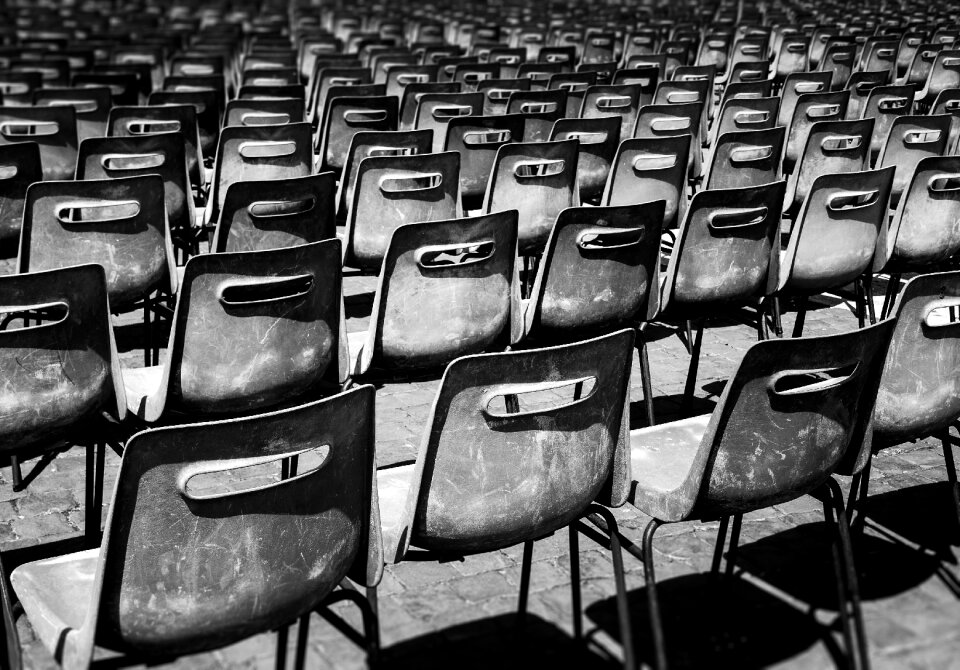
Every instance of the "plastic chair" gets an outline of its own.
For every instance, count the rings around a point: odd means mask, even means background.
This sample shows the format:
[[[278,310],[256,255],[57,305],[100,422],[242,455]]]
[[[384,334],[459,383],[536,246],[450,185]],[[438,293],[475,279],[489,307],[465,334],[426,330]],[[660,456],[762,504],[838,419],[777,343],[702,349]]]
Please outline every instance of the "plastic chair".
[[[399,99],[403,97],[407,85],[435,82],[438,74],[438,67],[434,65],[402,64],[389,66],[386,70],[385,77],[386,95],[395,96]]]
[[[925,86],[929,74],[937,57],[937,54],[945,48],[944,44],[924,43],[917,47],[912,60],[905,75],[895,83],[902,85],[911,84],[915,85],[919,89]]]
[[[484,95],[483,115],[498,115],[506,113],[510,98],[515,94],[530,92],[530,79],[485,79],[478,82],[476,86],[476,91]]]
[[[623,436],[633,338],[633,332],[627,329],[604,337],[565,346],[517,352],[469,356],[450,363],[444,375],[415,464],[377,471],[387,560],[400,562],[414,546],[445,556],[478,554],[524,543],[518,616],[524,617],[535,539],[569,526],[574,615],[574,637],[581,637],[577,519],[594,512],[605,519],[611,532],[624,667],[634,667],[633,651],[616,520],[599,502],[617,507],[627,495],[628,470]],[[551,391],[545,403],[531,404]]]
[[[87,465],[85,507],[85,539],[95,541],[99,533],[103,490],[104,451],[106,444],[121,445],[126,436],[118,424],[124,420],[126,411],[123,384],[111,326],[104,271],[99,265],[79,265],[70,268],[0,277],[0,295],[6,317],[0,335],[0,364],[5,382],[0,399],[6,409],[0,424],[5,454],[10,458],[13,491],[22,491],[38,472],[23,478],[20,459],[41,449],[47,450],[74,445],[86,446]],[[9,321],[18,316],[37,320],[22,328],[8,328]]]
[[[743,515],[814,493],[823,501],[824,517],[832,531],[842,626],[848,660],[853,668],[865,668],[868,664],[867,644],[860,608],[857,580],[841,489],[831,475],[848,459],[859,457],[869,443],[869,427],[881,371],[894,323],[887,321],[872,327],[844,334],[798,340],[774,340],[756,343],[748,350],[724,390],[712,414],[631,431],[632,505],[652,518],[644,530],[642,545],[626,544],[627,549],[643,561],[657,667],[666,667],[666,653],[656,588],[653,541],[656,531],[666,523],[721,518],[712,571],[719,573],[731,515],[734,523],[726,559],[726,574],[733,575]]]
[[[76,88],[106,87],[110,89],[112,94],[112,104],[118,106],[135,106],[141,103],[140,94],[140,82],[137,74],[132,72],[122,72],[91,71],[87,72],[78,72],[73,74],[70,79],[70,86]]]
[[[702,178],[703,155],[699,120],[702,114],[702,103],[684,103],[685,104],[650,105],[641,109],[637,118],[637,123],[632,134],[634,138],[664,138],[687,134],[692,137],[687,160],[687,177],[691,182]]]
[[[47,180],[65,180],[72,179],[77,155],[77,139],[76,110],[71,106],[31,107],[18,107],[2,106],[0,110],[0,147],[19,142],[35,142],[40,149],[43,178]]]
[[[399,226],[409,222],[422,222],[457,218],[462,215],[459,193],[460,155],[454,151],[440,154],[431,154],[388,156],[375,156],[363,159],[359,165],[346,225],[343,265],[369,272],[379,271],[393,231]]]
[[[597,72],[568,72],[551,75],[547,85],[547,90],[565,90],[567,94],[567,103],[564,118],[581,118],[581,112],[587,89],[598,84]]]
[[[248,252],[204,254],[190,258],[185,268],[163,364],[124,370],[128,412],[144,424],[187,422],[267,410],[313,394],[335,391],[346,378],[345,343],[341,342],[341,293],[340,241],[327,240],[305,245]]]
[[[26,191],[31,184],[42,180],[41,160],[39,146],[35,143],[23,142],[0,146],[0,240],[13,240],[19,238],[21,229]]]
[[[876,164],[879,169],[890,165],[896,169],[891,195],[891,206],[896,207],[902,194],[909,184],[917,165],[922,158],[943,155],[947,146],[952,119],[950,115],[927,116],[903,115],[895,118],[892,123],[886,140],[878,155]]]
[[[502,145],[497,152],[483,206],[484,213],[515,209],[519,211],[519,252],[526,256],[538,255],[542,250],[559,213],[566,208],[579,205],[579,190],[576,184],[578,152],[578,143],[575,139],[555,142],[515,143]]]
[[[512,93],[506,106],[506,114],[522,114],[524,118],[523,142],[550,141],[550,136],[555,123],[563,117],[566,107],[566,90],[541,90],[533,91]]]
[[[874,118],[873,134],[870,145],[870,164],[874,165],[882,147],[885,143],[893,122],[898,116],[911,114],[915,89],[911,84],[907,86],[879,86],[872,89],[863,106],[862,113],[862,118]]]
[[[688,171],[687,160],[692,139],[689,134],[664,137],[631,138],[621,142],[611,168],[609,177],[601,202],[608,206],[628,205],[661,200],[665,202],[663,225],[664,230],[676,227],[678,221],[682,219],[687,205],[685,178]]]
[[[701,110],[697,138],[702,142],[707,141],[708,122],[712,115],[713,97],[710,79],[704,75],[698,75],[706,78],[700,78],[659,82],[652,105],[688,105],[695,104],[700,105]]]
[[[549,141],[578,140],[577,180],[581,202],[600,202],[620,141],[620,120],[614,116],[591,119],[559,119],[555,122],[548,138]]]
[[[714,144],[711,154],[711,163],[704,177],[704,189],[716,189],[739,188],[761,185],[776,181],[780,178],[780,167],[785,136],[785,127],[777,127],[768,129],[735,131],[722,134]]]
[[[220,113],[216,99],[217,93],[212,90],[199,90],[195,91],[158,91],[151,94],[148,100],[148,106],[138,109],[147,110],[151,107],[157,106],[178,108],[186,106],[194,107],[199,140],[199,148],[204,161],[212,162],[215,158],[219,141],[220,125]],[[185,141],[189,142],[192,135],[188,134]],[[158,120],[162,119],[158,112]],[[143,115],[149,112],[143,110]]]
[[[285,665],[286,626],[301,617],[301,637],[305,639],[310,612],[318,610],[349,631],[349,627],[325,608],[332,603],[348,599],[360,607],[371,661],[378,650],[377,611],[347,580],[370,589],[372,602],[383,568],[375,477],[373,388],[367,386],[324,400],[261,416],[145,431],[132,437],[125,450],[103,541],[97,549],[40,559],[20,566],[9,576],[16,594],[43,644],[65,668],[89,668],[97,647],[123,652],[128,663],[212,650],[279,627],[277,665]],[[253,465],[267,471],[290,459],[309,456],[322,462],[284,479],[225,481]],[[186,611],[171,601],[174,592],[193,603]],[[297,653],[297,665],[303,667],[303,647]]]
[[[950,49],[943,49],[937,53],[923,87],[916,95],[916,101],[921,105],[928,107],[934,102],[938,94],[943,90],[960,87],[960,50]]]
[[[775,97],[759,97],[757,98],[739,98],[729,99],[721,106],[721,110],[714,122],[711,132],[713,136],[710,143],[712,147],[717,138],[728,132],[763,130],[775,127],[779,98]]]
[[[443,149],[447,130],[447,124],[454,118],[466,116],[477,116],[482,114],[484,94],[473,92],[463,93],[425,93],[419,97],[413,128],[433,130],[433,153],[439,152]]]
[[[12,106],[27,106],[32,104],[34,92],[42,87],[42,76],[36,72],[15,72],[5,68],[0,71],[0,92],[2,92],[4,104]]]
[[[776,80],[782,82],[790,75],[796,73],[807,72],[809,64],[810,38],[802,34],[784,35],[776,51],[775,60],[772,68]]]
[[[842,90],[830,92],[803,94],[797,97],[792,117],[789,122],[784,155],[783,170],[786,175],[792,173],[807,143],[807,136],[812,125],[817,122],[844,120],[846,112],[846,107],[849,97],[849,90]]]
[[[380,274],[369,327],[364,331],[349,334],[352,375],[365,375],[374,368],[392,373],[439,368],[461,356],[503,349],[519,340],[522,333],[522,319],[516,263],[517,251],[517,211],[511,210],[478,217],[402,225],[393,231]]]
[[[952,155],[958,153],[958,143],[960,143],[960,88],[955,89],[946,89],[939,94],[930,109],[930,115],[937,115],[947,114],[951,115],[951,129],[948,138],[945,154]]]
[[[830,88],[835,91],[845,87],[854,67],[857,48],[855,44],[851,42],[835,43],[829,46],[818,66],[819,71],[826,71],[831,73],[831,81]]]
[[[415,128],[416,116],[420,100],[425,94],[440,93],[461,93],[461,84],[452,82],[448,83],[428,82],[426,83],[412,83],[405,86],[400,100],[399,125],[399,130],[411,130]]]
[[[76,121],[78,142],[90,137],[99,137],[106,134],[107,121],[112,102],[110,89],[106,87],[97,88],[44,88],[37,90],[34,94],[33,105],[38,106],[74,106]]]
[[[789,243],[780,260],[780,274],[777,290],[779,296],[792,295],[800,298],[793,336],[800,337],[804,323],[807,297],[854,282],[857,288],[858,318],[862,327],[865,317],[863,306],[864,301],[869,310],[873,309],[872,298],[864,300],[860,279],[865,275],[876,270],[875,257],[878,243],[887,239],[887,212],[894,175],[894,167],[876,170],[825,175],[816,178],[791,230]]]
[[[302,98],[276,98],[267,100],[257,100],[243,99],[231,100],[227,104],[224,116],[224,126],[253,126],[304,122],[304,102]]]
[[[451,119],[447,124],[444,151],[459,153],[461,158],[460,179],[460,193],[464,209],[469,210],[481,209],[499,147],[522,140],[525,126],[525,118],[520,113],[496,116],[468,116]]]
[[[320,135],[319,153],[321,171],[332,170],[336,172],[342,171],[348,150],[354,134],[361,131],[396,131],[398,126],[398,101],[396,97],[386,96],[370,96],[360,97],[347,96],[329,98],[326,104]]]
[[[889,78],[889,71],[858,71],[851,74],[846,86],[850,91],[845,120],[855,120],[863,117],[863,110],[872,90],[877,87],[886,85]]]
[[[636,123],[637,115],[640,108],[642,88],[639,84],[623,85],[591,86],[586,89],[580,111],[580,118],[595,118],[607,116],[619,116],[621,121],[621,137],[629,137]]]
[[[333,172],[287,179],[242,182],[228,187],[224,205],[215,230],[212,246],[214,252],[254,251],[293,246],[334,238],[336,234],[334,203],[336,188]]]
[[[845,172],[859,172],[869,167],[869,148],[874,122],[872,117],[854,121],[823,121],[812,124],[809,129],[806,142],[798,163],[789,178],[784,206],[784,212],[792,217],[799,209],[808,194],[815,179],[821,175]]]
[[[829,91],[831,77],[830,73],[820,72],[795,72],[787,76],[780,92],[781,103],[777,115],[776,126],[789,126],[793,117],[799,96],[811,93],[820,93]]]

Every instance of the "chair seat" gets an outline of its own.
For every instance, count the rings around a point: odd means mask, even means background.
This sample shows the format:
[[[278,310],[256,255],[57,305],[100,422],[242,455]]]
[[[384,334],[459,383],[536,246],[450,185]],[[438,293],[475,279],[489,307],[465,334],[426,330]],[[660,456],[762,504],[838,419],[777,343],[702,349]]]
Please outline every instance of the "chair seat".
[[[62,639],[71,630],[79,630],[83,625],[91,599],[100,551],[96,548],[24,564],[15,569],[10,577],[13,588],[32,626],[43,644],[50,653],[57,656],[58,647],[62,649]]]
[[[124,368],[123,373],[123,378],[128,410],[143,419],[147,404],[146,399],[152,396],[159,390],[162,380],[164,369],[162,365],[136,368]]]
[[[379,504],[385,561],[392,563],[397,561],[399,544],[401,539],[403,517],[408,493],[413,475],[415,464],[396,466],[377,471],[377,480]]]
[[[647,514],[663,520],[671,520],[673,505],[687,502],[690,495],[695,498],[697,491],[689,492],[682,489],[698,452],[705,431],[712,415],[707,414],[673,422],[631,431],[631,464],[633,481],[630,502]]]

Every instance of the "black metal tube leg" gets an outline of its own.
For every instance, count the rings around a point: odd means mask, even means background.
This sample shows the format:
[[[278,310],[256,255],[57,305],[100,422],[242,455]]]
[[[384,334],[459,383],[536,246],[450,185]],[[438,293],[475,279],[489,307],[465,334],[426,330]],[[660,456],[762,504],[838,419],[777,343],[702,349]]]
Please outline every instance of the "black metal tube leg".
[[[588,509],[593,513],[603,518],[608,527],[616,588],[616,597],[622,649],[623,649],[623,663],[625,670],[635,670],[635,658],[630,619],[624,568],[618,524],[609,509],[593,503]]]
[[[532,540],[524,543],[522,563],[521,567],[520,590],[518,602],[517,617],[517,622],[520,627],[526,624],[526,614],[529,590],[530,577],[532,562],[533,544]]]
[[[364,610],[365,620],[364,618],[365,633],[367,638],[368,668],[374,668],[379,664],[380,646],[379,610],[377,592],[376,587],[368,587],[366,590],[366,598],[367,606]]]
[[[681,415],[685,417],[690,415],[692,411],[693,401],[697,378],[698,370],[704,327],[704,323],[702,322],[697,325],[695,337],[691,351],[691,358],[688,370],[681,410]]]
[[[651,631],[655,656],[655,667],[659,670],[666,670],[667,662],[663,627],[657,595],[653,556],[653,537],[661,522],[656,519],[652,519],[645,528],[643,539],[643,558],[645,577],[647,601],[651,625]]]
[[[739,544],[739,540],[742,524],[742,514],[735,514],[733,518],[730,541],[726,559],[725,574],[731,576],[735,568]]]
[[[774,329],[775,334],[778,338],[782,338],[783,334],[783,330],[779,297],[776,296],[772,298],[772,310]]]
[[[885,293],[884,300],[881,311],[881,318],[886,318],[890,313],[896,296],[899,290],[900,278],[900,274],[890,274]]]
[[[954,458],[952,450],[952,441],[950,440],[949,435],[945,435],[942,441],[942,446],[944,458],[948,479],[950,485],[954,503],[955,512],[959,525],[960,523],[960,486],[958,482]]]
[[[305,666],[306,651],[309,634],[309,628],[311,613],[309,612],[301,617],[299,622],[298,629],[295,662],[295,670],[302,670]]]
[[[288,626],[284,625],[277,630],[276,653],[276,657],[275,664],[276,670],[286,670],[286,659],[288,639]]]
[[[84,510],[84,534],[87,545],[91,547],[96,546],[93,539],[94,533],[94,526],[95,522],[99,527],[99,519],[94,521],[95,514],[94,510],[95,506],[96,470],[96,444],[91,444],[86,446],[85,465],[85,487]]]
[[[144,335],[144,365],[148,367],[152,365],[152,338],[151,315],[150,302],[152,301],[149,294],[144,299],[143,315]]]
[[[868,272],[862,280],[863,284],[868,317],[870,324],[876,324],[876,319],[875,309],[873,295],[872,275]]]
[[[22,471],[20,463],[19,456],[15,455],[11,455],[10,458],[12,482],[13,490],[17,492],[23,490],[23,484]]]
[[[792,334],[793,338],[801,337],[805,321],[805,317],[807,309],[806,305],[807,301],[806,297],[800,297],[798,300],[798,306],[796,318]]]
[[[648,426],[655,426],[655,418],[652,383],[648,353],[646,343],[640,334],[639,347],[639,355],[641,371],[641,380],[643,388],[645,409]]]
[[[729,516],[722,516],[720,521],[711,568],[711,573],[715,578],[719,573],[723,552],[726,542],[726,538],[728,530]]]
[[[864,328],[866,319],[865,314],[865,307],[866,301],[864,295],[863,284],[858,278],[854,283],[856,299],[856,310],[859,328]]]
[[[568,526],[569,538],[569,549],[571,584],[572,610],[574,638],[577,640],[581,640],[583,636],[581,590],[580,585],[579,550],[578,532],[576,528],[576,521]]]

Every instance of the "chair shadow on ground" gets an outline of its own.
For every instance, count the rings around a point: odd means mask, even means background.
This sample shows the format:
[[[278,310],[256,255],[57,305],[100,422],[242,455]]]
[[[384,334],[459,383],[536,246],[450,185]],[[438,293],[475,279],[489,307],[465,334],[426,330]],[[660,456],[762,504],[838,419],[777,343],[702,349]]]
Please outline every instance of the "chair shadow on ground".
[[[529,670],[533,668],[575,668],[579,670],[610,669],[622,667],[616,659],[606,656],[592,646],[576,640],[559,628],[534,614],[528,614],[525,626],[520,630],[516,625],[516,614],[510,613],[450,627],[384,648],[377,667],[386,670],[412,668],[420,670],[456,668],[460,670]]]

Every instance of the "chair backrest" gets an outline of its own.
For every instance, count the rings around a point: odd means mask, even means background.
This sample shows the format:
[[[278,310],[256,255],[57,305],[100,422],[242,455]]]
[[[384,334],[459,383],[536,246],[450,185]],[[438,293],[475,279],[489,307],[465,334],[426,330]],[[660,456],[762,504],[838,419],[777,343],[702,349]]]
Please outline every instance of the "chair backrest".
[[[165,213],[163,179],[158,174],[92,181],[48,182],[35,183],[27,190],[18,261],[18,272],[34,272],[96,262],[104,267],[111,307],[114,312],[124,311],[156,289],[176,293],[176,276],[169,230]]]
[[[524,129],[522,142],[548,141],[555,123],[562,118],[565,112],[567,93],[563,89],[551,90],[523,91],[512,93],[506,106],[506,113],[524,115]]]
[[[602,196],[620,141],[621,122],[616,116],[588,119],[558,119],[554,124],[548,137],[548,141],[557,141],[575,139],[579,141],[578,150],[577,178],[581,202],[599,201]]]
[[[319,149],[321,170],[342,171],[351,142],[354,134],[361,131],[395,131],[398,127],[398,99],[393,96],[365,96],[361,97],[340,96],[328,98],[321,128]]]
[[[37,90],[34,94],[34,106],[71,106],[75,109],[78,141],[91,137],[98,137],[106,134],[107,119],[112,103],[111,93],[109,87],[98,87],[78,88],[44,88]]]
[[[699,104],[701,108],[701,114],[698,121],[699,125],[698,136],[702,142],[707,136],[708,120],[712,116],[711,112],[713,97],[711,84],[709,79],[688,79],[677,81],[663,81],[658,84],[652,105],[682,105]]]
[[[3,439],[3,449],[8,452],[67,435],[84,420],[98,418],[103,410],[122,420],[126,411],[124,389],[113,337],[104,271],[101,266],[87,264],[46,271],[0,277],[0,302],[6,320],[22,311],[24,315],[41,314],[41,321],[29,327],[0,329],[0,368],[4,381],[0,401],[6,409],[0,419],[0,435]]]
[[[598,79],[596,72],[566,72],[550,75],[547,86],[548,90],[561,89],[567,91],[567,105],[565,118],[576,118],[581,116],[581,111],[586,92],[589,87],[597,85]]]
[[[829,45],[818,66],[818,70],[830,72],[832,76],[830,87],[835,90],[845,86],[854,68],[857,46],[854,42],[837,42]]]
[[[538,268],[525,318],[525,336],[549,341],[579,339],[583,334],[653,320],[659,308],[659,252],[665,202],[658,201],[633,205],[571,208],[561,212],[551,233]]]
[[[915,271],[926,272],[960,252],[960,156],[929,156],[920,159],[894,213],[883,255],[878,251],[883,263],[876,270],[896,272]]]
[[[798,162],[790,176],[784,205],[786,211],[794,215],[806,197],[814,180],[821,175],[845,172],[859,172],[869,167],[869,148],[874,121],[871,117],[853,121],[842,120],[817,122],[810,126],[807,136],[807,140]]]
[[[719,114],[714,123],[712,145],[716,139],[728,132],[762,130],[776,127],[777,110],[780,100],[776,97],[760,97],[756,98],[740,98],[728,99],[722,106]]]
[[[629,448],[621,436],[633,346],[633,330],[623,330],[607,336],[559,347],[465,357],[452,362],[444,374],[418,455],[404,516],[400,556],[409,544],[431,550],[461,554],[491,551],[541,536],[570,524],[597,498],[614,505],[622,504],[629,481]]]
[[[390,156],[370,156],[360,162],[347,221],[343,265],[362,269],[378,271],[394,230],[405,223],[452,219],[461,216],[459,191],[460,153],[450,151],[445,153]]]
[[[880,448],[926,437],[947,429],[960,415],[960,395],[957,388],[960,363],[960,326],[955,315],[960,302],[960,272],[952,271],[917,276],[910,280],[899,295],[894,313],[896,324],[884,367],[874,414],[874,446]]]
[[[810,47],[810,38],[802,34],[784,35],[777,51],[773,69],[776,78],[781,81],[793,73],[804,72],[808,70]]]
[[[271,126],[236,126],[223,128],[220,134],[211,188],[210,201],[212,206],[211,221],[215,220],[224,202],[227,187],[235,182],[307,176],[313,173],[313,160],[312,135],[309,122]]]
[[[185,106],[194,108],[200,150],[202,158],[211,160],[215,158],[220,132],[220,113],[216,100],[217,92],[210,90],[200,90],[196,91],[157,91],[151,94],[148,100],[148,107],[137,109],[148,109],[155,106],[180,108]],[[157,113],[157,120],[163,119],[163,113]],[[190,141],[190,133],[184,133],[188,136],[186,142]]]
[[[109,114],[106,135],[124,137],[163,132],[176,132],[183,141],[188,173],[191,184],[198,188],[202,185],[203,179],[200,168],[203,164],[196,108],[192,105],[166,105],[168,106],[113,107]]]
[[[21,142],[36,142],[40,149],[43,176],[45,180],[63,180],[72,179],[76,162],[78,142],[77,137],[76,110],[71,106],[31,107],[19,107],[1,106],[0,111],[0,146]]]
[[[918,93],[917,98],[923,103],[928,105],[933,102],[938,94],[943,90],[960,87],[960,50],[954,49],[944,49],[938,52],[926,79],[923,89]]]
[[[465,116],[477,116],[482,114],[484,97],[482,93],[472,92],[462,93],[425,93],[419,97],[413,127],[417,129],[428,129],[433,131],[433,151],[438,152],[443,150],[447,129],[447,125],[452,119]]]
[[[794,110],[793,116],[789,123],[784,154],[784,173],[793,173],[807,142],[807,136],[812,125],[817,122],[844,120],[846,112],[846,107],[850,94],[849,89],[829,92],[805,94],[798,96]]]
[[[621,121],[621,137],[626,137],[630,135],[636,122],[638,112],[641,106],[641,100],[642,86],[638,84],[628,84],[626,85],[597,85],[588,87],[584,96],[579,116],[583,118],[594,118],[608,116],[619,116]]]
[[[404,130],[411,130],[415,128],[417,113],[420,99],[424,94],[441,93],[460,93],[462,87],[459,82],[440,83],[436,82],[429,82],[425,83],[411,83],[404,87],[401,99],[399,117],[399,129]]]
[[[888,205],[894,174],[894,167],[879,170],[822,175],[815,179],[796,219],[782,263],[778,290],[789,294],[813,295],[827,289],[844,286],[871,269],[879,241],[887,238]]]
[[[224,126],[253,126],[305,122],[304,111],[304,103],[302,98],[275,98],[258,100],[244,99],[231,100],[227,104],[224,116]]]
[[[823,72],[795,72],[787,75],[780,93],[781,101],[777,116],[776,126],[789,126],[792,119],[799,96],[811,93],[820,93],[829,91],[831,74]]]
[[[920,159],[931,156],[940,156],[944,154],[947,146],[952,119],[952,115],[905,115],[896,117],[892,123],[885,143],[881,149],[877,159],[877,168],[891,166],[896,168],[891,197],[891,205],[896,207],[902,194],[908,185]]]
[[[720,190],[704,190],[695,194],[686,212],[669,261],[661,293],[661,313],[679,318],[699,318],[715,310],[723,310],[751,303],[774,291],[778,274],[780,249],[780,217],[786,182],[779,181],[760,186]]]
[[[958,143],[960,143],[960,88],[954,88],[941,91],[930,108],[930,114],[934,115],[945,114],[951,115],[951,126],[946,149],[945,154],[948,155],[956,154],[958,150]]]
[[[663,138],[686,134],[691,135],[692,139],[690,143],[687,165],[687,177],[692,179],[701,176],[703,159],[701,150],[702,138],[699,121],[703,107],[702,103],[686,103],[682,104],[648,105],[640,110],[632,136],[636,138]]]
[[[520,143],[505,144],[498,149],[483,206],[485,214],[514,208],[519,211],[519,253],[528,255],[541,252],[559,213],[566,208],[579,205],[579,196],[576,179],[577,173],[578,143],[575,139],[552,142]]]
[[[918,49],[926,37],[926,31],[910,30],[904,32],[901,37],[898,47],[896,59],[896,68],[893,74],[894,79],[899,79],[905,75]]]
[[[142,135],[89,138],[80,143],[76,172],[76,180],[94,180],[111,179],[150,174],[158,174],[163,178],[165,195],[164,201],[171,232],[186,232],[193,228],[195,219],[193,199],[187,174],[187,166],[184,152],[185,146],[180,133],[168,132]]]
[[[857,461],[856,471],[862,468],[869,453],[871,423],[881,371],[894,325],[891,319],[870,327],[835,335],[758,342],[748,350],[724,390],[708,424],[686,479],[681,485],[691,503],[690,509],[672,508],[669,520],[681,520],[693,513],[710,517],[741,513],[792,500],[819,487],[834,472],[844,467],[846,461]]]
[[[710,165],[704,179],[704,189],[714,189],[739,188],[766,184],[779,179],[785,133],[785,127],[772,127],[765,129],[727,132],[719,136],[713,146]]]
[[[311,104],[307,112],[309,120],[317,126],[322,120],[322,115],[325,108],[330,87],[345,87],[372,84],[372,75],[368,68],[348,66],[342,67],[335,66],[321,69],[314,78],[308,100]]]
[[[506,113],[511,96],[518,93],[530,92],[531,82],[528,78],[521,79],[485,79],[478,82],[476,90],[484,95],[483,115],[496,115]]]
[[[19,238],[23,216],[25,196],[28,187],[33,183],[41,181],[43,177],[39,147],[35,142],[21,142],[0,147],[0,240],[13,240]]]
[[[406,87],[412,84],[423,84],[437,81],[438,66],[432,65],[406,64],[390,66],[386,71],[385,83],[386,87],[386,94],[400,98],[404,96]]]
[[[369,328],[354,373],[362,374],[372,367],[390,370],[439,368],[461,356],[504,348],[520,339],[522,319],[517,271],[517,211],[511,210],[470,218],[407,224],[399,227],[392,234],[380,275]]]
[[[662,137],[641,137],[623,140],[620,144],[612,165],[602,199],[602,204],[610,206],[626,205],[663,200],[665,204],[663,225],[664,229],[674,228],[683,216],[687,202],[685,190],[689,151],[692,139],[689,133]]]
[[[158,405],[144,413],[150,421],[172,412],[198,416],[212,416],[265,410],[306,394],[336,387],[340,378],[341,288],[340,241],[333,239],[309,244],[247,252],[204,254],[191,257],[186,266],[170,333]]]
[[[130,72],[78,72],[73,74],[70,81],[70,85],[75,88],[106,87],[111,90],[112,104],[120,106],[134,106],[140,103],[139,79],[136,73]]]
[[[224,205],[218,220],[212,247],[215,252],[253,251],[293,246],[332,238],[336,236],[336,223],[334,214],[335,180],[333,173],[326,173],[287,179],[242,182],[228,186]]]
[[[95,643],[149,655],[161,648],[170,653],[193,653],[219,647],[284,624],[312,610],[347,576],[363,585],[375,586],[382,575],[383,559],[375,483],[374,389],[365,385],[336,396],[268,414],[193,425],[158,428],[138,433],[126,445],[91,595],[95,604],[80,631],[77,658],[90,658]],[[293,456],[301,456],[301,473],[287,479],[250,479],[243,469],[253,466],[275,478],[281,462]],[[176,592],[193,606],[171,617],[170,603],[160,607],[155,602]]]
[[[7,105],[25,106],[32,104],[34,92],[42,87],[42,76],[37,72],[26,72],[3,69],[0,73],[0,90],[3,96],[3,102]]]
[[[495,116],[467,116],[452,119],[447,123],[444,150],[457,152],[461,155],[460,190],[464,207],[469,210],[478,209],[482,205],[499,147],[522,140],[525,126],[525,119],[521,113]]]
[[[938,43],[924,43],[919,45],[915,52],[912,60],[902,80],[902,84],[915,84],[919,89],[924,87],[939,52],[945,48],[945,45]]]
[[[879,153],[886,141],[893,122],[898,116],[910,114],[913,106],[915,87],[911,85],[904,86],[878,86],[872,89],[863,105],[861,118],[874,118],[873,134],[871,139],[870,154],[870,163],[874,164]]]
[[[850,92],[845,119],[854,120],[862,117],[864,108],[872,90],[877,87],[887,85],[890,73],[886,71],[859,71],[853,73],[848,80],[846,87]]]

